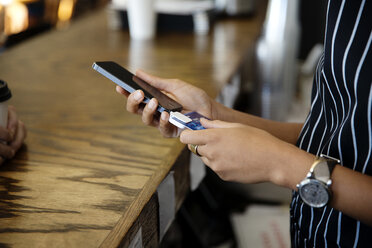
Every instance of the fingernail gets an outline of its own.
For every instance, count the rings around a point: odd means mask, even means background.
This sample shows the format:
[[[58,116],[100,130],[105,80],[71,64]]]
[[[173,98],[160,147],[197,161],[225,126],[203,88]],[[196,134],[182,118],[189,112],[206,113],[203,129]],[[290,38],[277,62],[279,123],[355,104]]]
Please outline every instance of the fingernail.
[[[119,86],[116,86],[115,90],[117,91],[115,92],[121,93],[121,90]]]
[[[148,106],[151,110],[155,109],[155,100],[153,99],[151,99],[148,105]]]
[[[165,121],[167,120],[167,117],[165,112],[164,111],[161,115],[161,119]]]
[[[141,100],[142,96],[143,95],[139,92],[141,91],[136,91],[134,94],[134,99],[138,101]]]

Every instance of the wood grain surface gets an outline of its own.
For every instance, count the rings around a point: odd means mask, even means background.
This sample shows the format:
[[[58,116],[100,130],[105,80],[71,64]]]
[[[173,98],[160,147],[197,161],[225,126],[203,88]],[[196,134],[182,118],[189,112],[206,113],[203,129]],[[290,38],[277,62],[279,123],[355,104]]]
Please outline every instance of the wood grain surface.
[[[94,61],[113,60],[133,71],[140,68],[159,76],[182,79],[203,88],[213,97],[236,71],[259,32],[263,16],[219,21],[208,36],[198,36],[188,33],[159,33],[155,40],[144,42],[133,42],[126,31],[112,31],[107,28],[106,11],[102,9],[78,19],[67,29],[48,32],[14,47],[0,54],[0,78],[8,83],[13,95],[10,103],[16,106],[19,118],[24,121],[28,130],[28,136],[22,149],[13,160],[6,162],[0,169],[0,247],[117,247],[131,228],[150,199],[154,198],[157,187],[172,167],[184,148],[178,139],[163,139],[156,129],[144,126],[139,117],[125,112],[125,99],[116,93],[114,84],[93,70],[91,66]],[[180,194],[186,194],[187,190],[175,189]]]

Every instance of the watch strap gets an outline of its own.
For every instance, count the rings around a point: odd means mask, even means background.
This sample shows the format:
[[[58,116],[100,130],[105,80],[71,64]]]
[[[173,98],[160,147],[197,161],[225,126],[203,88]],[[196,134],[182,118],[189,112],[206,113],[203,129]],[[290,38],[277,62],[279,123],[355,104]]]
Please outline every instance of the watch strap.
[[[331,177],[332,172],[335,166],[341,162],[339,160],[322,154],[321,156],[316,158],[316,159],[311,167],[310,171],[313,175],[314,178],[325,183],[329,182],[328,181]]]

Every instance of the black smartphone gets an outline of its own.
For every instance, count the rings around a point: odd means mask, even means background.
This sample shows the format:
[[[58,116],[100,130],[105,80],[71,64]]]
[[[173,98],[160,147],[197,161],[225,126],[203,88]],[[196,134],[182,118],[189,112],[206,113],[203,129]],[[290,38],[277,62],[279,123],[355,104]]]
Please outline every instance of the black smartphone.
[[[154,87],[137,77],[133,74],[118,64],[114,62],[110,61],[103,61],[101,62],[94,62],[92,66],[94,70],[98,71],[100,73],[130,93],[140,89],[144,92],[145,98],[143,102],[147,103],[153,98],[157,98],[159,105],[157,111],[160,112],[166,111],[171,112],[181,111],[183,106],[163,93],[158,89]]]

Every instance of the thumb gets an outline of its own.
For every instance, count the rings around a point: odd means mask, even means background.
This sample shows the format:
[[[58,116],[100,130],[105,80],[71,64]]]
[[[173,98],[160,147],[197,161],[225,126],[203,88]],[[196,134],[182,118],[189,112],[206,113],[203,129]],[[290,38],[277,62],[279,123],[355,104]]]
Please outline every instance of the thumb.
[[[239,127],[242,125],[237,123],[226,122],[218,120],[210,120],[203,118],[200,121],[204,128],[205,127],[206,129],[211,128],[230,128]]]
[[[170,92],[174,89],[174,84],[170,83],[169,79],[165,79],[158,77],[154,76],[143,71],[139,69],[139,70],[136,71],[136,76],[140,78],[157,89],[165,91]]]

